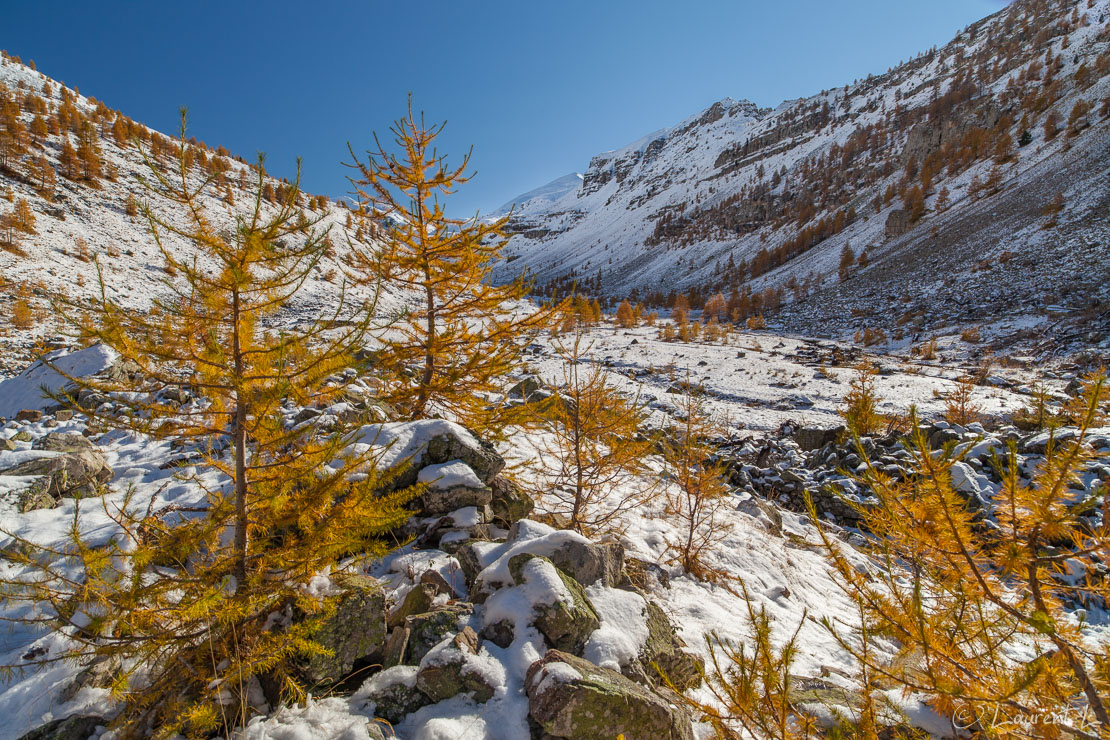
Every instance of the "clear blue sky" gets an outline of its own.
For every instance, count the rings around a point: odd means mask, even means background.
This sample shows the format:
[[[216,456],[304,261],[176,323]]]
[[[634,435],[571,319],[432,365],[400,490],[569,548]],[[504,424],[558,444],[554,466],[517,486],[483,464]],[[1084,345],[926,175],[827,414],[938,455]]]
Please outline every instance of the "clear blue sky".
[[[449,120],[442,150],[461,155],[472,143],[477,177],[459,191],[449,208],[457,214],[495,208],[516,195],[569,172],[584,170],[592,154],[622,146],[649,132],[673,124],[727,96],[769,106],[882,71],[917,52],[949,41],[960,28],[1005,6],[1001,0],[855,0],[846,3],[815,0],[764,2],[713,0],[474,0],[269,2],[69,2],[0,0],[0,47],[37,63],[39,69],[155,128],[173,132],[179,106],[189,106],[193,136],[248,157],[265,150],[272,173],[291,175],[296,155],[304,158],[304,189],[335,196],[347,193],[346,141],[359,150],[403,112],[408,91],[431,118]]]

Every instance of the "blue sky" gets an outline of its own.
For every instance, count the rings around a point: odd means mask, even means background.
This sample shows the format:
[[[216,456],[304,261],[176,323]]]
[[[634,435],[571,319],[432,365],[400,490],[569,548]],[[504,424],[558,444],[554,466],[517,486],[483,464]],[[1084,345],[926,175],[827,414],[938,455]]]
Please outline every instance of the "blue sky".
[[[270,171],[291,175],[297,155],[304,158],[304,189],[336,196],[346,193],[346,141],[361,150],[403,112],[408,91],[432,119],[448,121],[441,151],[459,156],[472,144],[477,177],[455,195],[449,209],[459,214],[494,208],[516,195],[569,172],[584,170],[592,154],[622,146],[649,132],[675,123],[725,97],[747,98],[764,107],[853,81],[951,39],[960,28],[1005,6],[1000,0],[854,0],[848,3],[809,0],[769,3],[734,0],[563,0],[559,2],[480,0],[265,2],[194,0],[188,3],[1,1],[0,47],[37,63],[39,69],[155,128],[173,132],[179,106],[189,106],[192,135],[248,157],[265,150]]]

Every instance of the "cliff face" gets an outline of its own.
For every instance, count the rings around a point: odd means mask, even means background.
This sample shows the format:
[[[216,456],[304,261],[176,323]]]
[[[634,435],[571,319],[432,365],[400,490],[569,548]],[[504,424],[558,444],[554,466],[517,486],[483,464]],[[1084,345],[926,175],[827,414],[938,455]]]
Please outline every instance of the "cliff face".
[[[984,262],[993,264],[1000,253],[1040,259],[1053,228],[1062,240],[1102,241],[1107,217],[1098,210],[1107,183],[1106,144],[1110,128],[1110,0],[1021,0],[962,31],[945,47],[931,50],[888,72],[768,110],[726,99],[674,127],[592,159],[580,187],[554,200],[533,204],[514,213],[508,262],[498,272],[504,279],[526,270],[535,277],[540,291],[557,292],[574,283],[594,293],[622,297],[695,290],[704,295],[740,289],[779,291],[787,328],[840,332],[853,309],[880,313],[900,307],[853,303],[891,292],[871,279],[897,280],[929,310],[944,315],[950,304],[932,305],[924,284],[975,284]],[[1000,282],[1013,294],[1002,308],[1025,311],[1061,297],[1045,296],[1036,276],[1016,274]],[[867,252],[869,264],[850,270],[854,291],[839,286],[838,265],[844,247]],[[1089,285],[1087,269],[1110,273],[1110,259],[1102,251],[1076,273],[1053,272],[1065,285]],[[1069,292],[1069,301],[1082,306],[1106,299],[1098,285]],[[912,279],[916,265],[930,262],[943,247],[944,259],[925,283]],[[1023,261],[1009,259],[993,276],[1016,268]],[[1041,213],[1055,202],[1064,205],[1050,220]]]

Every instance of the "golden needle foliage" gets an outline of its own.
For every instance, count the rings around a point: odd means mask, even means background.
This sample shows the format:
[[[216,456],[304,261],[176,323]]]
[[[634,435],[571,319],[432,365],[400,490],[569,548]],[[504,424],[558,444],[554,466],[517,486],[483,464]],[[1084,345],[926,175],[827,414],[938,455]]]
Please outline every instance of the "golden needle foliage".
[[[490,395],[502,390],[501,380],[520,358],[523,347],[550,317],[546,310],[526,317],[508,315],[505,303],[523,298],[527,286],[521,279],[500,287],[490,283],[491,272],[505,242],[504,219],[492,222],[448,217],[442,201],[468,180],[469,153],[453,168],[434,148],[444,124],[430,125],[412,111],[411,100],[407,115],[392,125],[396,153],[387,150],[375,134],[373,147],[362,160],[350,150],[357,176],[351,180],[361,201],[379,216],[392,220],[383,237],[385,244],[380,253],[355,246],[349,263],[352,274],[363,279],[368,270],[376,277],[379,265],[385,278],[420,295],[420,306],[408,312],[385,339],[382,367],[395,373],[387,399],[412,418],[441,412],[481,432],[500,433],[505,411],[491,404]]]
[[[1101,424],[1107,394],[1104,376],[1089,379],[1074,436],[1051,440],[1043,461],[1032,470],[1019,466],[1015,447],[995,465],[1003,482],[994,498],[993,521],[984,519],[953,486],[951,470],[956,458],[930,450],[923,431],[916,425],[907,445],[913,455],[913,473],[902,483],[869,466],[860,479],[878,499],[878,505],[859,508],[865,529],[876,533],[869,549],[878,566],[863,574],[850,563],[840,542],[826,532],[821,532],[833,562],[838,586],[860,605],[866,631],[885,637],[898,647],[894,660],[861,651],[858,634],[826,622],[843,646],[876,675],[925,698],[946,717],[994,737],[1110,737],[1110,655],[1074,617],[1076,604],[1105,610],[1110,594],[1102,565],[1110,554],[1110,504],[1105,496],[1082,499],[1070,485],[1095,454],[1087,442],[1088,430]]]
[[[115,392],[116,412],[97,414],[99,424],[175,440],[191,453],[192,474],[180,475],[203,494],[197,506],[156,508],[156,498],[127,493],[120,504],[102,503],[117,530],[110,538],[92,539],[74,523],[67,543],[42,547],[22,539],[8,554],[17,574],[3,581],[5,598],[36,607],[37,620],[70,636],[72,648],[46,661],[95,657],[118,663],[124,672],[113,688],[125,707],[114,723],[124,736],[184,734],[203,737],[246,720],[251,681],[262,675],[286,697],[303,694],[293,663],[320,650],[312,641],[314,619],[277,630],[270,615],[294,606],[307,613],[325,613],[329,604],[304,594],[300,586],[347,554],[383,552],[380,536],[406,519],[407,492],[378,496],[388,482],[374,472],[373,461],[347,455],[351,437],[294,428],[283,415],[284,406],[329,403],[343,388],[332,374],[349,366],[366,329],[364,321],[326,332],[344,305],[295,334],[266,329],[266,320],[293,297],[322,257],[327,242],[296,209],[296,184],[275,209],[263,206],[264,176],[260,160],[253,202],[229,234],[216,229],[205,213],[199,196],[210,185],[187,167],[184,114],[175,171],[165,171],[149,158],[148,190],[179,207],[174,215],[143,208],[168,269],[167,297],[155,300],[148,314],[114,302],[103,282],[86,333],[114,349],[138,370],[131,381],[74,381],[97,392]],[[165,239],[170,234],[192,243],[198,258],[185,260]],[[198,396],[179,407],[183,390]],[[368,474],[353,481],[349,474],[357,469]]]
[[[570,528],[589,534],[609,532],[619,525],[622,516],[632,509],[647,503],[655,496],[656,490],[638,477],[647,471],[645,460],[652,452],[650,442],[637,436],[647,414],[637,399],[629,399],[614,386],[599,363],[585,361],[582,331],[578,329],[568,344],[556,341],[554,345],[563,362],[563,382],[556,396],[544,402],[538,415],[541,428],[549,435],[540,445],[542,453],[534,464],[539,496],[549,510],[568,518]]]
[[[849,383],[849,392],[844,399],[844,406],[839,412],[844,419],[848,434],[859,437],[875,435],[880,431],[884,420],[878,409],[879,399],[875,387],[878,372],[874,365],[865,360],[857,366],[855,376]]]
[[[680,401],[678,413],[680,420],[669,432],[669,438],[664,441],[664,460],[671,485],[668,494],[668,512],[678,520],[679,538],[668,543],[676,561],[690,574],[703,579],[714,579],[718,574],[704,562],[705,553],[718,545],[732,528],[722,514],[732,507],[723,464],[714,460],[715,450],[710,440],[721,433],[721,427],[710,414],[688,379],[687,389]]]

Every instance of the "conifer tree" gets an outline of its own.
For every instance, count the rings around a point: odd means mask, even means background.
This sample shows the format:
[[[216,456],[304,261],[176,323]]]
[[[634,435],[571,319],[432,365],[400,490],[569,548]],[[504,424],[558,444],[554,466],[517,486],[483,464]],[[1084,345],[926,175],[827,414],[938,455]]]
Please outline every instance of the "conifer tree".
[[[542,452],[533,464],[538,484],[538,496],[552,512],[567,517],[570,528],[589,534],[607,532],[619,525],[622,516],[654,498],[655,489],[634,478],[646,470],[645,460],[651,453],[651,443],[640,436],[640,428],[647,417],[637,397],[629,399],[614,386],[601,364],[583,359],[589,348],[584,346],[582,330],[577,330],[567,343],[556,342],[555,347],[563,362],[562,383],[556,395],[539,409],[540,425],[551,437],[541,442]]]
[[[543,326],[552,313],[546,310],[530,315],[510,315],[506,304],[524,297],[527,285],[521,279],[499,287],[490,282],[491,271],[504,246],[506,218],[492,222],[448,216],[443,200],[471,178],[469,152],[457,166],[450,166],[434,146],[445,124],[430,125],[412,109],[411,99],[407,114],[391,127],[397,152],[389,151],[376,136],[364,162],[348,146],[357,175],[351,179],[362,205],[394,221],[383,237],[385,244],[380,254],[375,247],[352,243],[348,269],[356,280],[375,280],[379,269],[383,278],[420,294],[420,305],[394,326],[401,336],[387,338],[382,365],[398,372],[387,399],[412,419],[431,413],[445,413],[480,431],[501,431],[495,422],[503,413],[491,405],[488,395],[503,390],[500,381],[519,358],[525,345]]]
[[[619,327],[624,328],[634,328],[637,323],[633,308],[627,300],[624,300],[619,304],[616,316],[616,320]]]
[[[328,603],[305,593],[302,585],[349,553],[382,553],[379,535],[407,519],[406,491],[379,496],[386,482],[367,458],[349,455],[350,437],[340,433],[325,435],[285,423],[284,404],[329,403],[342,389],[333,374],[348,366],[367,329],[364,322],[337,322],[347,312],[341,295],[338,307],[295,334],[268,331],[263,322],[293,297],[323,256],[323,235],[298,223],[292,205],[264,214],[260,166],[252,206],[229,233],[215,229],[199,199],[212,180],[199,181],[186,167],[184,112],[175,171],[163,171],[149,155],[147,189],[182,211],[162,214],[146,203],[142,208],[167,267],[175,274],[164,282],[168,297],[155,299],[150,313],[128,308],[113,300],[103,280],[90,319],[82,324],[87,336],[108,345],[139,370],[133,377],[106,381],[70,378],[78,387],[115,394],[122,413],[89,412],[102,425],[175,441],[195,451],[198,473],[185,478],[203,497],[198,506],[154,508],[156,499],[140,502],[131,490],[120,505],[102,506],[119,531],[106,542],[93,542],[74,525],[67,546],[46,548],[16,537],[20,553],[9,561],[24,570],[1,581],[6,598],[37,606],[38,620],[70,636],[71,648],[42,658],[46,662],[94,656],[120,662],[124,675],[112,686],[124,709],[112,725],[125,737],[144,735],[154,728],[158,737],[227,735],[237,718],[224,716],[229,694],[246,707],[250,685],[263,674],[288,698],[304,696],[294,661],[320,652],[313,640],[314,618],[275,631],[270,615],[294,606],[309,615],[326,613]],[[167,239],[172,236],[190,242],[199,256],[188,259]],[[179,406],[182,391],[199,395],[198,402]],[[73,393],[57,397],[75,407]]]
[[[687,378],[686,390],[679,403],[679,421],[669,432],[669,438],[664,441],[663,455],[671,487],[668,493],[668,509],[678,521],[679,536],[667,542],[674,559],[689,573],[698,578],[712,580],[718,573],[703,561],[705,554],[719,544],[731,529],[722,514],[729,506],[728,488],[723,465],[715,461],[710,440],[721,433],[721,429]]]
[[[854,437],[872,436],[878,432],[883,420],[878,410],[879,398],[875,389],[875,385],[878,372],[874,365],[866,360],[857,365],[855,375],[849,384],[849,390],[844,399],[844,405],[839,412],[845,421],[848,434]]]
[[[835,568],[836,584],[859,605],[865,629],[888,637],[898,653],[891,658],[862,649],[857,635],[828,619],[824,622],[842,646],[877,677],[896,687],[928,697],[932,709],[989,737],[1095,738],[1110,735],[1110,653],[1074,617],[1076,603],[1103,610],[1110,599],[1110,584],[1102,575],[1101,561],[1110,549],[1110,507],[1094,498],[1076,507],[1071,484],[1097,453],[1090,444],[1089,431],[1103,423],[1107,396],[1104,376],[1092,377],[1085,384],[1083,411],[1073,438],[1051,440],[1042,462],[1028,469],[1018,459],[1014,442],[995,465],[1002,484],[992,498],[995,525],[983,527],[980,514],[953,485],[951,470],[958,458],[930,448],[926,434],[915,420],[908,444],[911,474],[896,480],[868,464],[859,481],[878,503],[858,507],[863,528],[882,535],[869,540],[870,553],[880,566],[860,572],[837,538],[822,530],[822,538]]]

